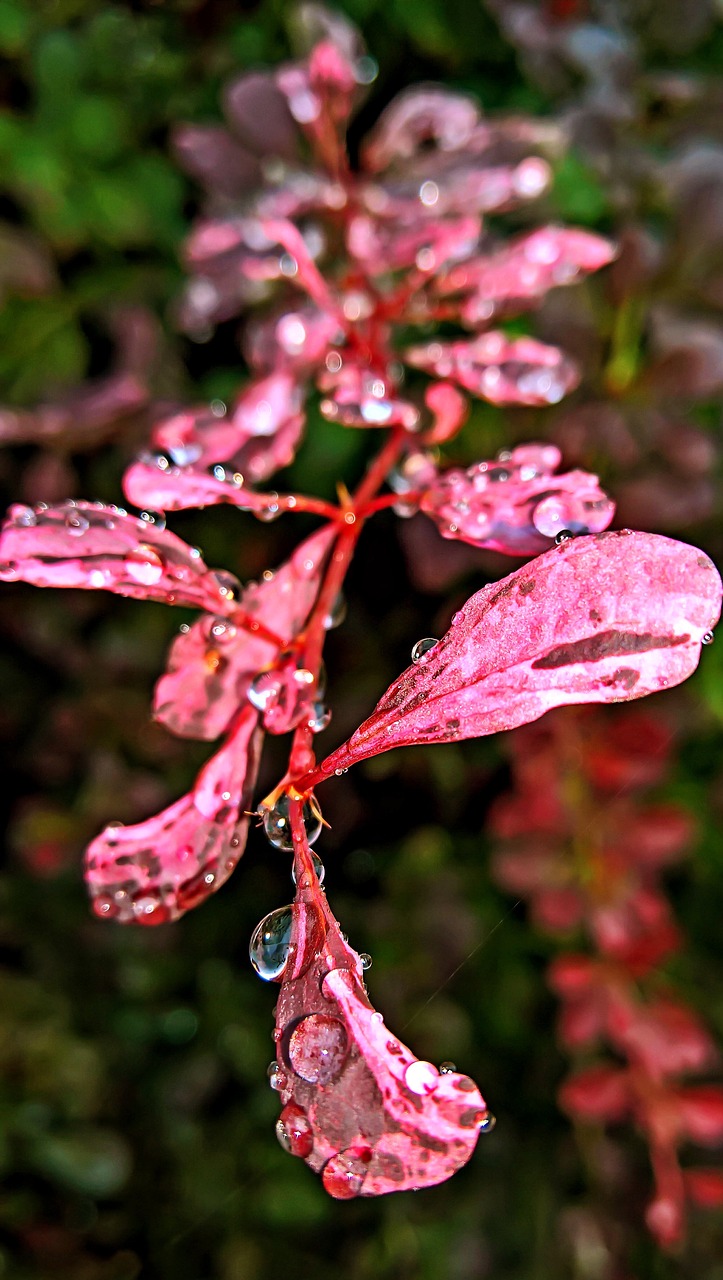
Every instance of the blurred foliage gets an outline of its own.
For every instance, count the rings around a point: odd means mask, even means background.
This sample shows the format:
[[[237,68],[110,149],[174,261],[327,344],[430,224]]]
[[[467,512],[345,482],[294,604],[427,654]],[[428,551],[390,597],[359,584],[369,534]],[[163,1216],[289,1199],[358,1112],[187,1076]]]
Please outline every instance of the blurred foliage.
[[[7,864],[0,890],[0,1275],[17,1280],[267,1280],[282,1269],[312,1280],[468,1280],[493,1276],[519,1280],[722,1280],[723,1224],[713,1213],[696,1217],[685,1253],[662,1260],[640,1225],[649,1179],[643,1146],[626,1138],[626,1159],[635,1177],[620,1181],[617,1147],[601,1133],[589,1181],[572,1133],[553,1101],[565,1064],[554,1043],[554,1005],[542,978],[553,945],[530,932],[521,909],[489,884],[483,815],[508,778],[494,741],[384,756],[329,788],[324,855],[335,907],[355,946],[374,954],[371,993],[387,1019],[423,1058],[451,1059],[478,1080],[501,1122],[464,1171],[437,1191],[339,1204],[273,1140],[277,1100],[266,1084],[274,994],[247,967],[246,941],[259,918],[290,895],[286,869],[255,832],[241,868],[221,894],[177,925],[146,932],[115,929],[89,919],[79,869],[82,846],[110,817],[131,820],[180,795],[205,755],[200,746],[174,740],[148,720],[148,694],[181,616],[148,604],[8,587],[4,595],[0,673]],[[156,398],[229,394],[239,360],[233,324],[196,346],[174,334],[171,307],[181,279],[178,250],[198,197],[169,154],[168,128],[176,119],[217,119],[219,87],[230,73],[289,55],[285,2],[0,0],[0,400],[9,406],[34,406],[112,368],[117,307],[139,308],[150,323],[146,370]],[[489,109],[550,114],[577,86],[532,79],[480,0],[351,0],[339,6],[361,25],[381,72],[356,127],[360,135],[395,90],[431,77],[473,91]],[[461,561],[451,590],[413,592],[393,518],[384,514],[366,534],[350,579],[348,621],[328,642],[335,737],[352,729],[407,658],[411,642],[443,625],[454,603],[501,569],[484,556]],[[700,821],[698,855],[673,884],[675,907],[692,943],[675,967],[683,991],[723,1039],[723,863],[718,831],[723,809],[721,657],[715,646],[690,692],[660,698],[686,735],[673,790]],[[142,421],[97,438],[4,450],[0,478],[7,498],[117,497],[121,467],[142,439]],[[697,72],[720,87],[722,33],[697,5],[621,3],[607,5],[610,22],[633,33],[647,68]],[[173,529],[203,545],[207,560],[252,577],[287,553],[299,526],[260,527],[233,511],[179,516]],[[559,164],[549,215],[609,230],[621,214],[612,179],[580,142]],[[351,482],[362,466],[363,438],[316,422],[288,484],[332,492],[337,475]],[[647,340],[640,325],[593,285],[582,304],[608,344],[616,387],[633,383]],[[463,444],[471,460],[505,444],[508,426],[499,411],[479,405]],[[646,222],[685,248],[684,230],[655,192],[646,192]],[[683,535],[721,553],[721,531],[709,510],[702,527],[690,514]],[[690,401],[700,427],[715,438],[721,411],[714,395]],[[595,1231],[600,1205],[618,1226],[614,1262]],[[513,416],[513,429],[539,436],[545,415]],[[586,4],[550,5],[550,21],[587,12]],[[427,556],[406,525],[401,537],[414,556]],[[657,147],[648,115],[636,138]]]

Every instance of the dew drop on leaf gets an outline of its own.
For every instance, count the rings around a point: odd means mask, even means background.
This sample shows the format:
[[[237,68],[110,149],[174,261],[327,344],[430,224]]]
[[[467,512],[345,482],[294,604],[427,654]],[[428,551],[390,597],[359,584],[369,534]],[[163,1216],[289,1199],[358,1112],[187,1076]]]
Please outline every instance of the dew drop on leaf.
[[[293,916],[293,907],[289,905],[271,912],[258,924],[252,936],[249,946],[249,955],[251,963],[258,976],[267,981],[277,981],[282,977],[289,955]]]
[[[411,651],[411,659],[413,663],[417,664],[421,663],[426,654],[437,645],[438,641],[435,637],[426,637],[416,642]]]

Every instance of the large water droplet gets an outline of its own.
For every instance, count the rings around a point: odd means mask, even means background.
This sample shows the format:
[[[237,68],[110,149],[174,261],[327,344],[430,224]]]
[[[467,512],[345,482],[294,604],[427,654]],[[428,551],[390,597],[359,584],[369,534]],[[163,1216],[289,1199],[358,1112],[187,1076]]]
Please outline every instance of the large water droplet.
[[[258,975],[265,981],[277,981],[282,977],[289,955],[293,916],[293,907],[289,905],[271,912],[258,924],[252,936],[249,946],[249,954],[252,965]]]
[[[303,1018],[295,1027],[290,1037],[287,1054],[289,1063],[296,1075],[310,1083],[324,1085],[331,1083],[341,1072],[349,1052],[349,1041],[345,1026],[339,1019],[325,1014],[312,1014]]]
[[[439,1071],[432,1063],[421,1060],[415,1060],[406,1069],[404,1076],[404,1083],[414,1094],[425,1095],[434,1091],[439,1083]]]
[[[450,1061],[446,1061],[440,1064],[439,1071],[440,1075],[444,1075],[454,1073],[456,1070],[456,1065]]]
[[[555,543],[559,546],[572,539],[573,539],[574,535],[572,531],[568,529],[561,529],[555,537]]]
[[[64,522],[67,532],[72,536],[81,536],[90,528],[90,522],[79,510],[71,510],[65,517]]]
[[[334,1199],[353,1199],[361,1193],[373,1152],[368,1147],[354,1146],[338,1153],[330,1159],[324,1167],[322,1174],[323,1187]]]
[[[313,704],[313,711],[307,722],[308,728],[315,734],[321,732],[329,726],[332,716],[331,710],[322,701],[318,701]]]
[[[438,639],[431,637],[426,637],[416,642],[411,651],[411,659],[413,663],[420,664],[426,655],[433,648],[438,644]]]
[[[373,961],[371,955],[368,953],[359,953],[359,959],[361,964],[362,970],[367,971],[372,967]]]
[[[345,620],[347,609],[346,602],[344,596],[340,593],[334,601],[329,611],[323,618],[323,625],[324,629],[329,630],[339,626]]]
[[[712,631],[708,631],[703,634],[701,641],[702,644],[707,646],[712,644],[714,641],[714,634]]]
[[[282,1148],[288,1153],[303,1159],[309,1156],[313,1148],[313,1132],[308,1118],[304,1110],[295,1103],[289,1103],[282,1111],[276,1126],[276,1134]]]
[[[163,575],[164,565],[161,556],[149,544],[140,544],[127,553],[124,559],[124,566],[127,574],[133,581],[143,585],[153,585],[159,582]]]
[[[290,816],[290,801],[288,793],[283,792],[272,808],[262,810],[263,827],[267,838],[274,847],[288,851],[293,850]],[[320,811],[307,802],[303,805],[302,816],[308,844],[312,844],[317,840],[323,826]]]

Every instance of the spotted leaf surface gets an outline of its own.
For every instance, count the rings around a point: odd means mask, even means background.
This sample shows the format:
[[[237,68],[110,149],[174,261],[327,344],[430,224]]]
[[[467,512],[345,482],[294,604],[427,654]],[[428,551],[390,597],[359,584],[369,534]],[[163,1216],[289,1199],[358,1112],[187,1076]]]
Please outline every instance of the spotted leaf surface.
[[[270,1076],[283,1105],[277,1128],[280,1143],[321,1175],[325,1191],[339,1200],[431,1186],[447,1179],[471,1158],[480,1130],[491,1122],[484,1102],[473,1080],[452,1070],[441,1074],[433,1064],[421,1061],[390,1033],[368,1000],[360,957],[346,942],[322,892],[309,850],[291,813],[295,837],[296,898],[291,915],[291,927],[276,1014],[277,1063]]]
[[[710,559],[696,548],[656,535],[624,530],[571,539],[473,596],[455,616],[449,631],[389,688],[368,720],[319,767],[326,775],[396,746],[456,740],[509,729],[533,720],[554,706],[576,703],[625,701],[684,681],[697,666],[702,646],[720,614],[721,580]]]
[[[558,402],[576,386],[579,380],[579,371],[574,363],[557,348],[527,337],[511,339],[501,332],[489,331],[474,339],[449,342],[433,342],[409,349],[404,356],[408,362],[440,377],[455,381],[477,396],[494,404],[539,406]]]
[[[303,626],[317,596],[322,575],[335,534],[333,526],[325,526],[303,542],[277,572],[264,575],[259,583],[250,585],[240,594],[239,607],[247,621],[243,627],[231,617],[204,615],[176,638],[170,652],[167,670],[155,687],[154,716],[179,736],[211,740],[223,733],[256,676],[275,667],[282,648],[293,640]],[[276,644],[263,634],[267,628],[279,640]]]
[[[88,847],[85,857],[85,876],[95,913],[102,918],[127,923],[154,925],[177,919],[216,891],[228,878],[244,850],[249,820],[245,811],[249,809],[258,766],[262,737],[256,712],[250,706],[242,712],[229,739],[202,770],[192,791],[162,812],[136,825],[109,825]]]
[[[549,548],[556,535],[563,529],[578,533],[600,532],[610,524],[615,510],[613,502],[601,491],[597,477],[579,470],[559,475],[554,474],[560,460],[560,452],[552,445],[523,445],[511,451],[503,461],[478,463],[466,470],[452,469],[442,473],[421,499],[421,509],[434,520],[442,536],[512,555],[534,555]]]
[[[37,586],[102,589],[126,596],[208,609],[222,614],[228,611],[231,601],[223,584],[225,575],[208,572],[199,552],[152,520],[144,520],[113,506],[79,501],[56,506],[12,507],[0,537],[0,577],[7,581],[23,580]]]

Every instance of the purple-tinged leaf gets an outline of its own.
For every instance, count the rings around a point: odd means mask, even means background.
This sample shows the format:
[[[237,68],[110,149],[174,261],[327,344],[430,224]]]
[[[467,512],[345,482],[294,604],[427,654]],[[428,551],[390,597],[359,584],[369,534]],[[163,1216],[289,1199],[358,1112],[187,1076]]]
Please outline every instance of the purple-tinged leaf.
[[[315,602],[336,529],[328,524],[302,542],[276,573],[267,572],[258,584],[247,586],[238,599],[238,607],[246,621],[246,626],[236,625],[232,617],[203,616],[177,637],[170,652],[166,674],[157,682],[154,698],[154,716],[179,736],[212,740],[225,731],[255,677],[274,666],[282,649],[289,645],[302,629]],[[279,637],[278,646],[253,631],[253,622]]]
[[[228,86],[224,95],[224,109],[227,120],[243,143],[258,156],[275,155],[293,161],[299,154],[299,132],[289,111],[285,96],[277,86],[273,73],[255,72],[241,76]]]
[[[502,332],[490,331],[474,339],[449,342],[433,342],[408,349],[404,354],[405,361],[442,378],[454,380],[477,396],[494,404],[538,406],[557,403],[577,385],[580,374],[574,363],[557,348],[527,337],[510,339]]]
[[[237,142],[221,125],[179,125],[173,132],[172,141],[173,150],[181,166],[211,192],[230,198],[236,198],[257,186],[261,179],[261,169],[258,158]]]
[[[314,772],[314,780],[397,746],[456,740],[506,730],[533,720],[554,706],[580,703],[628,701],[679,683],[692,674],[721,610],[721,579],[709,558],[696,548],[659,536],[625,530],[571,539],[473,596],[454,617],[449,631],[387,690],[369,719]]]
[[[434,279],[434,289],[439,295],[462,294],[467,296],[461,306],[460,316],[466,323],[475,324],[502,310],[507,313],[524,308],[540,301],[555,286],[569,284],[580,278],[582,274],[597,270],[611,261],[615,254],[614,245],[601,237],[579,229],[547,226],[520,238],[496,252],[456,264]]]
[[[233,598],[223,585],[224,575],[208,571],[199,552],[151,520],[144,520],[113,506],[77,501],[54,507],[12,507],[0,537],[0,578],[5,581],[23,580],[37,586],[102,589],[121,595],[207,609],[222,614],[233,608]]]
[[[294,816],[296,900],[288,912],[275,913],[273,941],[287,947],[276,1011],[276,1063],[269,1076],[283,1106],[276,1130],[283,1149],[301,1158],[320,1176],[325,1190],[336,1199],[372,1196],[439,1184],[454,1174],[472,1156],[479,1133],[494,1124],[474,1081],[452,1069],[440,1072],[432,1063],[421,1061],[391,1034],[367,997],[361,957],[346,943],[321,888],[306,840],[299,840]]]
[[[511,555],[534,555],[549,548],[555,537],[564,529],[578,534],[600,532],[610,524],[615,510],[614,504],[600,489],[597,477],[579,470],[556,476],[554,472],[560,461],[560,452],[552,445],[522,445],[499,460],[478,463],[466,470],[452,469],[440,474],[421,499],[421,509],[434,520],[442,536]]]
[[[262,739],[256,712],[250,706],[242,712],[229,739],[202,770],[192,791],[164,811],[136,825],[109,825],[88,847],[85,857],[85,876],[95,913],[101,918],[150,926],[175,920],[215,892],[231,874],[244,850],[249,822],[249,809],[259,761]]]

